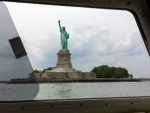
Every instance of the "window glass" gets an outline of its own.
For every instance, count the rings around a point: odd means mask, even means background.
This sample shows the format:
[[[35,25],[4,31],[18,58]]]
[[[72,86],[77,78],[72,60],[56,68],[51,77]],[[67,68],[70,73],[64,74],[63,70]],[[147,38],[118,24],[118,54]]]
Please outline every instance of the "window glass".
[[[21,40],[14,25],[9,13],[5,5],[1,2],[0,3],[0,28],[0,101],[12,101],[27,100],[31,100],[35,98],[38,92],[39,87],[36,79],[32,73],[33,71],[32,67],[29,61],[28,57],[24,48]],[[31,83],[25,85],[23,81],[22,83],[22,79],[24,81],[30,81]]]
[[[13,3],[5,2],[14,23],[21,39],[23,43],[34,71],[35,76],[40,84],[39,92],[35,99],[37,100],[44,99],[90,98],[113,97],[149,96],[150,94],[150,88],[149,90],[150,83],[148,78],[150,73],[149,66],[150,68],[150,61],[140,33],[133,15],[129,11],[121,10],[111,10],[91,8],[69,7],[63,6],[41,5],[35,4]],[[23,84],[26,88],[28,84]]]

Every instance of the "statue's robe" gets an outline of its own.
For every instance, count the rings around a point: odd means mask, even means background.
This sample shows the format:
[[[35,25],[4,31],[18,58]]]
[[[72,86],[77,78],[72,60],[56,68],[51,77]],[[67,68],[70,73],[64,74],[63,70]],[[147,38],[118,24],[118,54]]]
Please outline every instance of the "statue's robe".
[[[61,45],[63,50],[68,50],[67,44],[67,40],[69,37],[68,33],[66,31],[62,30],[60,30],[61,34],[60,38],[61,36]]]

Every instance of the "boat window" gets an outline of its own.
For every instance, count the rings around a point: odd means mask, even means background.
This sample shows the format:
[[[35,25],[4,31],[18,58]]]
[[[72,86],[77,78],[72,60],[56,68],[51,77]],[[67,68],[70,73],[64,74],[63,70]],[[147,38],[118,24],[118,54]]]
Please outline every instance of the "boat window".
[[[4,26],[0,28],[1,32],[0,37],[0,67],[0,80],[2,83],[0,87],[2,91],[0,95],[0,100],[7,96],[11,97],[7,100],[12,100],[16,98],[16,100],[31,99],[37,100],[58,99],[92,98],[119,97],[148,96],[150,95],[150,88],[149,90],[150,83],[149,74],[150,60],[145,46],[142,39],[141,35],[134,17],[128,10],[113,10],[93,8],[88,8],[48,5],[44,5],[24,3],[18,3],[4,2],[0,11],[4,16],[0,17],[0,24]],[[33,98],[25,97],[31,94]]]

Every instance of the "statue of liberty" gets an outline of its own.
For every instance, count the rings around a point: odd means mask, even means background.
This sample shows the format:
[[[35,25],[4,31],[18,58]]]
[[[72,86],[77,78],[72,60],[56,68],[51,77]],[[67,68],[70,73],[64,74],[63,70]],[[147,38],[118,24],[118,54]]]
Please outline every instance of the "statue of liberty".
[[[65,31],[65,27],[61,27],[60,23],[60,19],[58,22],[59,24],[60,30],[61,36],[60,34],[61,44],[61,48],[62,46],[61,50],[68,50],[68,46],[67,48],[68,44],[67,39],[69,38],[69,34]]]

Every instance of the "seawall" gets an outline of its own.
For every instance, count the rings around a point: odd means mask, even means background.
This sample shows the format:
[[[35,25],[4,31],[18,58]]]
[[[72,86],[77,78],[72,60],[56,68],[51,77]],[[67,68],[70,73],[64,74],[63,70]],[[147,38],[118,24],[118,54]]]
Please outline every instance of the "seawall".
[[[116,79],[112,78],[97,78],[93,79],[41,79],[35,80],[31,79],[33,80],[27,79],[14,79],[8,82],[8,84],[21,84],[36,83],[64,83],[79,82],[140,82],[140,80],[138,79],[127,79],[123,78],[125,79],[121,78]]]

